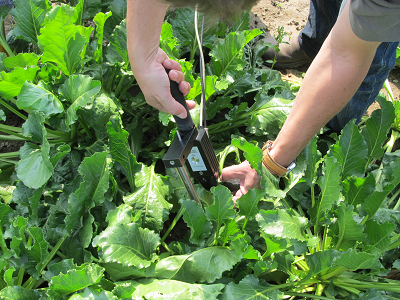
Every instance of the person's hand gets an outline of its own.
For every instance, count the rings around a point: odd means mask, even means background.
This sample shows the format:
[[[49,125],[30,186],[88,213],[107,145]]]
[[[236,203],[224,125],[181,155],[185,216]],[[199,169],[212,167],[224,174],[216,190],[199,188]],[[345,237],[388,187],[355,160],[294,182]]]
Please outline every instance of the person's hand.
[[[260,188],[260,184],[261,178],[254,169],[252,169],[249,163],[246,161],[241,164],[224,168],[221,173],[220,177],[221,181],[228,181],[234,179],[240,179],[240,188],[233,197],[234,202],[242,196],[242,195],[247,193],[251,188]]]
[[[143,93],[148,104],[166,113],[179,116],[181,118],[185,118],[187,114],[185,108],[173,98],[170,92],[170,85],[169,78],[179,84],[179,88],[183,95],[187,95],[190,90],[190,86],[188,82],[184,81],[184,76],[181,65],[177,62],[168,58],[164,51],[159,47],[154,56],[150,57],[148,62],[143,62],[139,71],[136,67],[134,73],[137,81]],[[189,100],[187,103],[189,109],[195,108],[196,103]],[[166,68],[171,70],[168,75],[166,72]]]

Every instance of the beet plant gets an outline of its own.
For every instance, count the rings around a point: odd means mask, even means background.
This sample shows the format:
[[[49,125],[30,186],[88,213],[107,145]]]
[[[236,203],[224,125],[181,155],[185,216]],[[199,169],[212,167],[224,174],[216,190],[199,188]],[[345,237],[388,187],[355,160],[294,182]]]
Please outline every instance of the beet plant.
[[[352,121],[338,135],[325,128],[311,141],[298,158],[295,170],[281,179],[274,178],[261,164],[262,155],[261,146],[266,140],[275,138],[286,118],[299,86],[282,80],[279,72],[263,67],[260,55],[269,46],[262,42],[265,33],[257,29],[249,30],[249,16],[245,14],[234,22],[206,28],[202,44],[206,57],[206,103],[210,137],[221,167],[247,160],[261,177],[261,189],[252,189],[233,204],[231,190],[221,184],[208,191],[195,184],[202,206],[190,199],[183,185],[173,171],[165,169],[161,161],[176,131],[173,118],[147,105],[131,71],[126,48],[126,0],[60,1],[52,3],[46,0],[15,0],[15,7],[10,12],[17,24],[7,37],[0,37],[9,47],[9,55],[0,55],[0,117],[6,121],[14,114],[21,119],[22,127],[0,124],[0,139],[24,143],[18,152],[0,153],[0,252],[0,299],[362,299],[399,299],[400,283],[388,276],[400,268],[400,214],[399,209],[400,153],[386,144],[391,128],[397,128],[398,105],[379,97],[380,108],[358,126]],[[188,98],[200,101],[199,50],[195,42],[194,13],[186,8],[167,13],[159,44],[170,57],[179,61],[192,88]],[[198,119],[199,109],[193,109],[193,119]]]

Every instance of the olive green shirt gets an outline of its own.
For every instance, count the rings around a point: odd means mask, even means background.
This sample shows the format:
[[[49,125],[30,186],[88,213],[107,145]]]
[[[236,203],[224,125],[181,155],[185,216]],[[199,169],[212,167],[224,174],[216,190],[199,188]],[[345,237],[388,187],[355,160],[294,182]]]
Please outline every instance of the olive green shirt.
[[[400,41],[400,0],[350,0],[350,23],[353,31],[361,40],[376,42],[395,42]]]

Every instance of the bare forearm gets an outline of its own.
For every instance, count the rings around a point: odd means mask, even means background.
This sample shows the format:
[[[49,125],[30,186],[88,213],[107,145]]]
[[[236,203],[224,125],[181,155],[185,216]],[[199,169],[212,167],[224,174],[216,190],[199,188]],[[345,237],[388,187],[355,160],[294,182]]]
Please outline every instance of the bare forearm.
[[[132,70],[138,72],[146,68],[146,66],[156,54],[156,52],[159,46],[159,39],[163,21],[168,5],[156,0],[128,0],[127,7],[127,27],[128,49]]]

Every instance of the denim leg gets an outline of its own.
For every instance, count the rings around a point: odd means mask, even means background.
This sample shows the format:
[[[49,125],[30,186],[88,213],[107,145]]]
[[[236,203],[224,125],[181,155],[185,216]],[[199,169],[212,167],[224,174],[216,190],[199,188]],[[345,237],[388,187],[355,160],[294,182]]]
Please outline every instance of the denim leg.
[[[394,68],[396,59],[396,50],[399,42],[384,42],[378,47],[370,68],[363,82],[353,97],[339,113],[328,122],[327,126],[339,133],[348,122],[353,119],[356,119],[356,124],[359,123],[363,115],[371,104],[372,104],[382,88],[384,83],[388,76],[390,71]]]
[[[298,38],[300,45],[305,52],[312,58],[314,58],[320,49],[321,46],[328,35],[337,19],[339,12],[340,6],[343,0],[326,0],[322,1],[318,6],[317,0],[311,0],[308,20],[304,29],[300,33]]]

